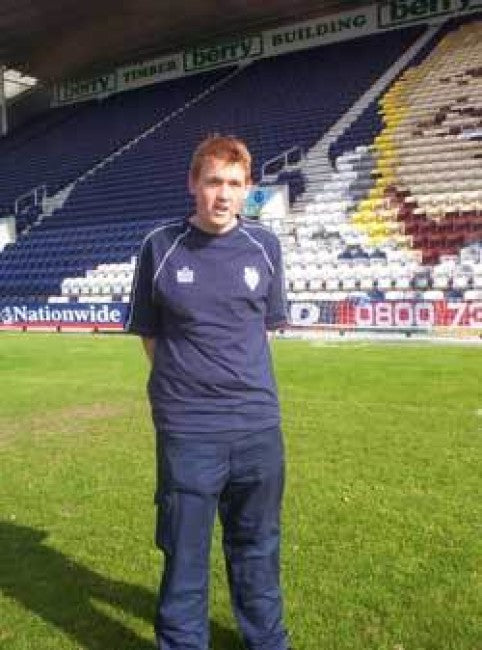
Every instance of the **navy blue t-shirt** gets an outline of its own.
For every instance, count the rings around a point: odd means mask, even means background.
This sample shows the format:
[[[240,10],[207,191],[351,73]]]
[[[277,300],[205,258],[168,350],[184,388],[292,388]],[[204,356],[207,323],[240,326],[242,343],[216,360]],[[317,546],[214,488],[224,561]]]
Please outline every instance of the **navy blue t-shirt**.
[[[280,244],[275,235],[258,223],[239,219],[235,227],[226,233],[215,235],[209,234],[185,221],[161,226],[150,233],[144,241],[139,255],[126,330],[139,335],[156,339],[154,360],[148,384],[148,390],[155,421],[165,432],[227,436],[262,430],[279,424],[279,408],[266,331],[285,324],[287,316]]]

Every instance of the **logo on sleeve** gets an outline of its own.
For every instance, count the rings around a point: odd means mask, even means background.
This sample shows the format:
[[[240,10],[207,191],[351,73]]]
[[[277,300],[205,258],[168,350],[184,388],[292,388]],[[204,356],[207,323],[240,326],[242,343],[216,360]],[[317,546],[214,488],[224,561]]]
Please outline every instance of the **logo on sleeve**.
[[[177,270],[176,278],[179,284],[192,284],[194,281],[194,271],[188,267],[185,266]]]
[[[250,289],[253,292],[257,286],[259,282],[260,278],[258,270],[254,267],[244,267],[244,280],[246,284]]]

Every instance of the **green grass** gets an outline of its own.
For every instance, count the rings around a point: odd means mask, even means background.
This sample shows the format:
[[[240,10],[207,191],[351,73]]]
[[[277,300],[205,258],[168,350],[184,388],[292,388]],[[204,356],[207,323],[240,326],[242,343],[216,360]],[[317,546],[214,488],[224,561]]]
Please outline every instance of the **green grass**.
[[[482,353],[480,347],[351,344],[318,346],[303,342],[276,341],[274,355],[283,409],[287,456],[287,483],[283,519],[283,576],[286,618],[295,650],[482,650]],[[4,333],[0,338],[1,409],[0,414],[0,648],[16,649],[152,650],[152,619],[161,557],[153,545],[153,512],[154,444],[144,386],[147,367],[135,338]],[[211,594],[212,645],[215,650],[238,650],[242,647],[231,615],[217,526],[213,548]]]

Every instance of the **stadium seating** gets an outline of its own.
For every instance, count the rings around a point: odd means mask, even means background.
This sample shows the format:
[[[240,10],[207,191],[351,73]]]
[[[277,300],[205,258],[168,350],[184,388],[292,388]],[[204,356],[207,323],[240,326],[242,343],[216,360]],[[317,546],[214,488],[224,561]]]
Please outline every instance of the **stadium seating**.
[[[225,69],[174,80],[134,91],[117,94],[102,100],[97,100],[56,108],[0,141],[0,157],[2,164],[0,175],[0,205],[4,212],[12,209],[16,197],[41,184],[46,185],[50,194],[74,180],[101,160],[159,120],[167,116],[227,74],[229,70]]]
[[[74,181],[65,204],[51,214],[40,214],[37,206],[29,207],[18,224],[21,237],[0,254],[0,283],[2,296],[9,299],[57,296],[72,300],[128,298],[134,265],[133,259],[145,234],[163,219],[185,216],[193,208],[185,188],[189,158],[196,143],[208,132],[234,133],[244,138],[253,152],[255,180],[260,180],[262,165],[295,146],[303,153],[311,151],[323,136],[408,48],[424,34],[425,27],[413,27],[253,62],[248,66],[218,70],[97,101],[58,109],[0,143],[0,155],[4,161],[0,205],[10,205],[18,194],[41,182],[52,192]],[[415,288],[438,292],[457,291],[460,295],[481,289],[480,253],[482,201],[481,144],[477,131],[481,126],[482,21],[450,21],[419,51],[411,65],[329,148],[333,171],[318,187],[308,184],[303,158],[292,172],[281,168],[276,181],[289,183],[292,217],[268,223],[280,235],[285,253],[287,283],[290,298],[336,300],[352,296],[404,295]],[[350,74],[340,78],[339,69],[350,69]]]
[[[333,228],[337,233],[338,271],[332,283],[344,283],[346,270],[339,262],[350,257],[345,246],[359,239],[359,257],[371,258],[374,247],[385,253],[388,266],[385,275],[365,272],[362,279],[354,268],[349,284],[358,288],[405,289],[413,288],[423,270],[433,267],[426,284],[442,291],[469,291],[478,281],[474,264],[463,262],[457,255],[462,247],[482,240],[482,94],[481,62],[482,22],[478,20],[448,22],[441,30],[432,50],[419,57],[419,64],[411,67],[331,147],[330,154],[336,170],[298,216],[297,231],[303,235],[308,224],[311,235],[322,241],[333,241]],[[451,272],[437,262],[449,260],[453,267]]]

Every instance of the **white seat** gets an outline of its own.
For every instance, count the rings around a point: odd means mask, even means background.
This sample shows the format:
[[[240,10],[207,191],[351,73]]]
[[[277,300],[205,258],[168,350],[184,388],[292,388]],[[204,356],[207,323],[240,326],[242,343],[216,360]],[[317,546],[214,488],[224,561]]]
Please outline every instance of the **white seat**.
[[[316,291],[320,291],[322,288],[322,281],[321,277],[318,277],[314,276],[316,277],[311,277],[308,281],[308,285],[309,291],[316,292]]]
[[[61,286],[61,293],[63,296],[67,296],[71,294],[72,283],[74,279],[69,277],[67,277],[62,281]]]
[[[443,273],[439,272],[433,276],[433,287],[436,289],[447,289],[449,285],[450,275],[446,272]]]
[[[410,282],[411,276],[408,274],[404,274],[395,278],[395,288],[401,290],[405,290],[410,288]]]
[[[372,290],[374,287],[374,283],[373,279],[371,275],[364,275],[360,280],[360,288],[363,290]]]
[[[435,290],[431,289],[433,290],[428,290],[423,292],[423,296],[424,300],[430,300],[428,301],[437,300],[443,300],[444,296],[444,295],[443,291],[439,290]]]
[[[390,273],[384,272],[384,273],[378,276],[377,281],[378,288],[382,290],[388,290],[392,288],[392,277]]]
[[[330,277],[326,279],[326,290],[329,291],[337,291],[339,288],[339,281],[338,277]]]
[[[357,280],[355,276],[351,274],[347,274],[341,279],[343,290],[346,291],[352,291],[356,289],[356,286]]]
[[[91,287],[90,280],[89,278],[80,278],[79,284],[80,290],[80,294],[83,295],[90,295],[91,291]]]
[[[469,276],[466,274],[455,274],[453,278],[453,288],[456,289],[464,289],[468,288],[469,284]]]

